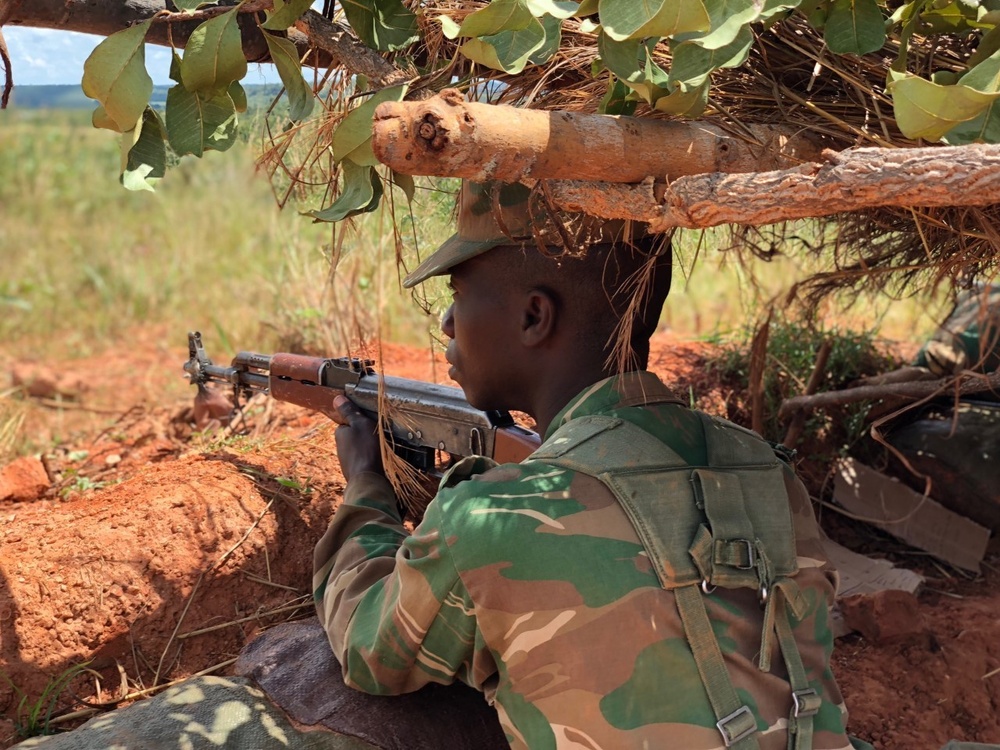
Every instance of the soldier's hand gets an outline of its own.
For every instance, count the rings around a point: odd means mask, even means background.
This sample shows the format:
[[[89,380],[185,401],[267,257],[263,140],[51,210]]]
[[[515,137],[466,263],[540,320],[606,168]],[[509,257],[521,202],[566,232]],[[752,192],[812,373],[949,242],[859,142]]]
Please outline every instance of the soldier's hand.
[[[340,425],[335,432],[336,447],[342,470],[346,479],[364,472],[383,473],[383,469],[377,423],[363,413],[345,396],[337,395],[334,400],[334,409],[329,415]]]

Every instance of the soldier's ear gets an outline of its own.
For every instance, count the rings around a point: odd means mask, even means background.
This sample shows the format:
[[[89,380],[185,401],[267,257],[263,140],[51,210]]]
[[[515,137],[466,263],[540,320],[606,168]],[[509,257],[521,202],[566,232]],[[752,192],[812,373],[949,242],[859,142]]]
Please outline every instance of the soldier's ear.
[[[536,347],[550,340],[556,331],[556,324],[560,309],[554,294],[550,290],[543,288],[533,288],[524,295],[521,311],[520,332],[522,344],[528,348]]]

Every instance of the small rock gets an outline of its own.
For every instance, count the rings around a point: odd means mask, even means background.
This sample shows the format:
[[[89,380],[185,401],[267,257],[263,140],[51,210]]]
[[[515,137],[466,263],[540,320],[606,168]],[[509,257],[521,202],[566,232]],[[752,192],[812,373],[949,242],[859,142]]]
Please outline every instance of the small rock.
[[[37,500],[49,486],[49,479],[43,463],[37,457],[25,456],[17,459],[0,469],[0,501],[26,501]]]
[[[119,454],[111,454],[105,457],[105,464],[109,466],[114,466],[121,462],[122,458]]]
[[[911,593],[900,590],[883,590],[870,594],[860,594],[843,598],[839,602],[846,625],[874,643],[883,643],[923,633],[925,629],[917,598]]]
[[[59,372],[43,365],[29,362],[17,362],[12,365],[11,372],[11,380],[13,385],[23,389],[30,397],[52,399],[59,397],[71,400],[77,400],[87,388],[87,382],[77,375]]]

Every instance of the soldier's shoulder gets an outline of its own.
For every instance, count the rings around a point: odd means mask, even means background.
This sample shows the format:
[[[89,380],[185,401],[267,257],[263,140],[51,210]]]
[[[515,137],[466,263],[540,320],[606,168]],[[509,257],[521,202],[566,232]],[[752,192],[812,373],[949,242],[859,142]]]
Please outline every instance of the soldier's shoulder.
[[[446,513],[497,504],[509,505],[519,497],[527,497],[542,491],[549,491],[559,486],[568,486],[575,472],[538,461],[531,461],[520,464],[514,463],[494,465],[475,472],[468,472],[459,467],[439,489],[436,499],[439,509]]]

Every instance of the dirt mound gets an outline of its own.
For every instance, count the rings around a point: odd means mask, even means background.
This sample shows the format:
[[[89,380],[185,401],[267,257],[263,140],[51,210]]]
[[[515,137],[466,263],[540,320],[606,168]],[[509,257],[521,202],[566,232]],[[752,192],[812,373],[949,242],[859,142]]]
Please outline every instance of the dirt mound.
[[[156,686],[213,668],[224,675],[243,645],[263,627],[310,613],[311,551],[342,496],[343,484],[327,419],[261,398],[248,405],[246,423],[208,439],[191,430],[191,391],[178,376],[186,351],[163,346],[155,332],[132,342],[128,355],[73,362],[71,374],[89,387],[70,403],[33,403],[26,417],[27,429],[41,441],[62,435],[60,447],[43,456],[50,486],[33,499],[0,503],[0,666],[11,682],[0,681],[0,747],[7,747],[46,688],[76,665],[88,664],[56,701],[56,715],[69,708],[87,713],[135,699]],[[873,644],[855,635],[839,641],[834,666],[851,707],[851,730],[882,748],[936,748],[950,738],[1000,742],[1000,577],[994,569],[973,582],[932,569],[921,571],[936,578],[920,600],[924,631],[896,643]],[[724,415],[731,395],[705,378],[703,364],[709,345],[655,338],[650,366],[704,409]],[[387,345],[382,352],[387,373],[425,380],[440,379],[445,369],[425,352]]]

